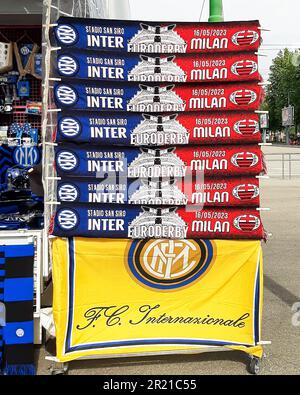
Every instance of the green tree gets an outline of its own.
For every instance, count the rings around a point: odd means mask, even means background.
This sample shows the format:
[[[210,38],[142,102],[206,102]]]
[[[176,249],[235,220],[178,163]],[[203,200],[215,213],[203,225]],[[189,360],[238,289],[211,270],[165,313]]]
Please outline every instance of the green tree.
[[[296,125],[300,123],[300,78],[299,55],[297,52],[290,51],[286,49],[279,52],[277,56],[273,61],[273,63],[270,69],[270,74],[269,81],[271,84],[267,87],[265,101],[262,107],[265,109],[269,110],[270,116],[270,130],[277,130],[282,128],[282,123],[281,116],[283,107],[287,106],[289,101],[291,105],[295,105],[295,121]]]

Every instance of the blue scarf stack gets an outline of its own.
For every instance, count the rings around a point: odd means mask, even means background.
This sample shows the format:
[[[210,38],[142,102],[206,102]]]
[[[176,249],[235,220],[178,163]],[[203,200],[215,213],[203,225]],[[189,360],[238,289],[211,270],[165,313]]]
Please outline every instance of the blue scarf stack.
[[[35,375],[34,356],[34,344],[33,299],[34,283],[33,276],[34,254],[34,244],[27,245],[12,245],[0,246],[0,267],[4,267],[1,272],[4,279],[0,285],[0,299],[2,294],[6,313],[6,322],[2,329],[3,340],[2,347],[2,371],[4,375]]]

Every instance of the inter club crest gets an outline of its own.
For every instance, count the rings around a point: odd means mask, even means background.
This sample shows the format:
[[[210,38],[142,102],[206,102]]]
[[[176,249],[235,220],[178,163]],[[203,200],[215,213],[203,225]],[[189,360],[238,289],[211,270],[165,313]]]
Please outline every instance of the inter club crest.
[[[258,66],[256,62],[251,60],[241,60],[243,61],[239,61],[233,64],[231,68],[232,73],[238,76],[248,76],[253,74],[258,70]]]
[[[128,262],[129,270],[135,280],[141,284],[150,288],[160,290],[170,290],[179,288],[190,285],[206,273],[211,264],[213,255],[213,244],[207,240],[168,240],[161,239],[157,240],[152,240],[134,241],[131,246],[128,256]]]
[[[67,116],[59,120],[58,125],[58,129],[61,134],[65,137],[70,138],[77,137],[81,132],[82,127],[80,123],[76,118]]]

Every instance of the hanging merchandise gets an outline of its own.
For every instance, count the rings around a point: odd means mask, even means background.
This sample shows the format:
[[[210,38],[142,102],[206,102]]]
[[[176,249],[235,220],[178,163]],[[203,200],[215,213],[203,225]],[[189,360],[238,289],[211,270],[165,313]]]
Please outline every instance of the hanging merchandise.
[[[259,182],[257,178],[253,177],[242,177],[215,178],[199,177],[198,181],[196,177],[185,177],[184,179],[164,178],[151,178],[147,179],[131,180],[120,178],[117,180],[113,177],[104,178],[103,180],[98,180],[82,178],[64,178],[57,182],[57,199],[59,202],[98,203],[107,203],[162,206],[163,205],[197,205],[222,207],[227,206],[237,206],[246,207],[250,206],[259,207]]]
[[[261,142],[261,134],[259,128],[259,115],[253,112],[223,112],[202,114],[196,113],[148,114],[135,114],[113,113],[97,114],[90,112],[81,112],[63,111],[58,114],[57,130],[52,141],[59,143],[64,142],[85,143],[104,145],[139,146],[199,145],[203,144],[212,145],[255,143]]]
[[[58,25],[55,29],[55,37],[58,45],[64,48],[74,48],[123,52],[152,53],[191,53],[251,51],[256,51],[259,47],[261,39],[260,25],[258,21],[228,22],[212,23],[194,22],[147,22],[78,18],[60,17],[57,22]]]
[[[92,146],[91,147],[66,144],[55,147],[55,160],[57,173],[62,176],[96,177],[100,179],[108,175],[113,176],[117,174],[131,178],[166,177],[182,177],[189,174],[200,174],[200,172],[206,176],[215,176],[258,175],[265,171],[265,167],[261,149],[255,145],[214,147],[203,147],[199,146],[187,147],[151,148],[133,148],[117,147],[113,148]]]
[[[145,82],[175,82],[179,83],[188,82],[218,82],[255,80],[259,82],[260,78],[258,70],[258,53],[209,54],[211,55],[202,55],[200,59],[198,55],[162,55],[158,56],[152,55],[99,53],[95,54],[90,51],[83,51],[72,49],[58,50],[56,75],[65,78],[122,81]]]
[[[6,42],[0,42],[0,74],[6,73],[7,72],[13,69],[13,43],[8,40],[3,34],[4,33],[0,33],[0,37],[4,38]]]
[[[39,49],[39,47],[37,44],[33,43],[22,44],[18,44],[18,42],[14,42],[14,52],[17,62],[18,69],[20,76],[20,77],[24,77],[26,74],[30,74],[31,72],[31,67],[34,55]],[[17,41],[21,41],[23,38],[27,37],[26,33]]]
[[[102,205],[88,204],[84,205],[65,203],[60,205],[52,219],[50,230],[51,234],[62,237],[68,237],[77,236],[103,238],[109,237],[139,239],[149,238],[182,239],[190,238],[227,239],[265,239],[265,233],[261,221],[259,211],[253,208],[216,208],[188,207],[165,207]]]
[[[33,278],[34,254],[34,244],[27,245],[12,245],[0,246],[0,271],[2,274],[3,281],[0,285],[2,289],[3,293],[0,292],[0,302],[2,299],[5,307],[5,325],[1,329],[3,340],[0,344],[0,360],[2,354],[2,363],[0,370],[2,369],[4,375],[35,375],[34,356],[34,347],[33,296],[34,291]]]
[[[175,84],[163,85],[156,85],[133,83],[114,84],[109,82],[92,82],[86,83],[68,82],[57,83],[54,88],[54,97],[57,108],[102,111],[156,112],[211,111],[222,111],[226,110],[245,111],[256,111],[262,100],[263,92],[260,86],[254,82],[246,82],[227,84],[214,84],[204,85],[200,84],[186,85]]]

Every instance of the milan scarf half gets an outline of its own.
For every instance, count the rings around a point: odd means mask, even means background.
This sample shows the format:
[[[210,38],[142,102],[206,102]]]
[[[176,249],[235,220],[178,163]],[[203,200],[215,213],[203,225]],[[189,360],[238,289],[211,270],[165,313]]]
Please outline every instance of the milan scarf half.
[[[0,246],[0,274],[3,280],[0,284],[0,297],[3,301],[6,313],[6,322],[4,327],[2,327],[2,337],[0,344],[2,343],[2,364],[3,374],[8,375],[35,375],[34,356],[34,344],[33,299],[33,276],[34,254],[34,247],[31,243],[30,245],[12,245]]]
[[[57,45],[63,48],[73,48],[120,52],[155,53],[189,53],[258,51],[261,40],[260,26],[258,21],[226,22],[217,23],[189,22],[153,22],[76,18],[60,17],[57,22],[58,26],[54,30]]]
[[[63,111],[58,114],[57,130],[53,137],[53,141],[59,143],[63,142],[86,143],[101,145],[140,146],[205,145],[220,145],[252,143],[253,144],[261,142],[261,135],[259,125],[259,115],[253,112],[237,112],[211,113],[203,114],[197,113],[149,114],[115,113],[96,114],[92,112],[83,112]]]

